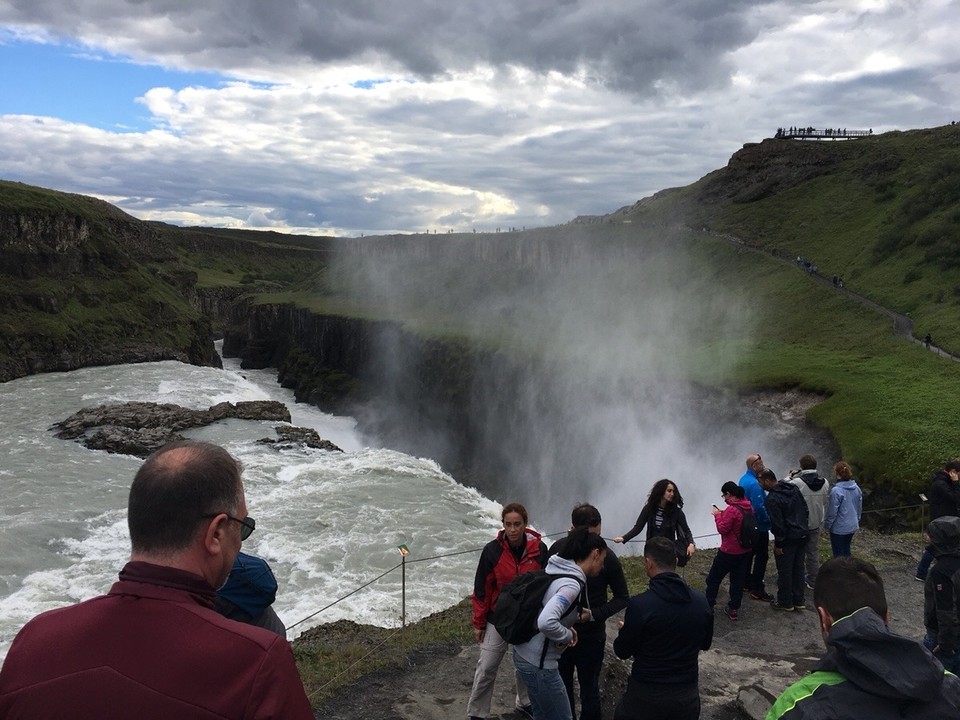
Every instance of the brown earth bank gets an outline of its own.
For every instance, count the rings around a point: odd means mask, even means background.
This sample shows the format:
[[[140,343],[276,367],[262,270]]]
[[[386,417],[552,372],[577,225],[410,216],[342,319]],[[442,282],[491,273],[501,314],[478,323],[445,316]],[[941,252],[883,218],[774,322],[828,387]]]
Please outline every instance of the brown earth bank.
[[[825,651],[809,592],[806,612],[784,613],[772,610],[768,604],[745,598],[739,620],[733,623],[718,611],[713,646],[700,655],[701,719],[724,720],[762,718],[780,691],[809,671]],[[389,667],[372,672],[315,706],[315,717],[333,720],[464,720],[479,646],[452,640],[396,656]],[[864,530],[855,535],[853,553],[876,564],[884,579],[893,631],[918,640],[922,635],[923,584],[914,580],[914,570],[922,549],[919,529],[916,534],[886,535]],[[377,645],[389,630],[341,622],[312,629],[293,642],[295,650],[322,645],[332,651],[338,646],[363,642],[379,657]],[[617,659],[611,651],[619,614],[608,622],[608,645],[602,682],[604,718],[611,718],[629,675],[630,662]],[[508,651],[498,676],[490,719],[509,720],[523,717],[514,711],[514,688],[511,656]],[[715,550],[701,550],[682,572],[689,584],[702,590]],[[469,628],[471,607],[464,602],[439,614],[446,620],[457,619]],[[767,574],[768,591],[776,586],[776,570],[771,559]],[[726,581],[721,588],[718,607],[726,600]],[[828,553],[828,541],[821,541],[821,554]],[[641,587],[631,586],[631,593],[642,591]],[[625,557],[624,563],[638,562]]]

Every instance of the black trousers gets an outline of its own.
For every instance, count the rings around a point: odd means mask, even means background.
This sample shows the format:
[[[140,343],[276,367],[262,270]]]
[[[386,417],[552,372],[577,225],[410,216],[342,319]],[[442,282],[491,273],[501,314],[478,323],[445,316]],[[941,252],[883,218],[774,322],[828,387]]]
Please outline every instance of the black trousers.
[[[579,635],[577,644],[563,652],[559,659],[559,671],[570,701],[572,717],[577,720],[574,696],[574,671],[576,671],[580,692],[580,720],[601,720],[600,676],[606,641],[605,630],[601,627],[598,631],[588,631]]]
[[[757,530],[754,535],[752,553],[748,575],[745,586],[754,592],[764,592],[764,579],[769,556],[769,532]]]
[[[781,554],[775,554],[775,561],[778,573],[778,580],[777,603],[782,606],[804,606],[804,562],[805,556],[806,538],[784,542]]]
[[[700,701],[698,684],[686,685],[639,683],[631,676],[628,681],[627,688],[615,711],[614,720],[698,720],[700,713]]]

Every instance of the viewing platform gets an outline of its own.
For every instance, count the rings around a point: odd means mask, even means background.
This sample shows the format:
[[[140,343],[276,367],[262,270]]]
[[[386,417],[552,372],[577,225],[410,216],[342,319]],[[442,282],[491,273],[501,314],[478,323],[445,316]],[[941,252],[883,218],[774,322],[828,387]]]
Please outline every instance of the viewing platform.
[[[852,130],[845,128],[831,128],[819,129],[812,127],[791,127],[789,128],[778,128],[775,137],[779,139],[820,140],[826,139],[837,140],[853,139],[871,136],[873,135],[872,129],[866,130]]]

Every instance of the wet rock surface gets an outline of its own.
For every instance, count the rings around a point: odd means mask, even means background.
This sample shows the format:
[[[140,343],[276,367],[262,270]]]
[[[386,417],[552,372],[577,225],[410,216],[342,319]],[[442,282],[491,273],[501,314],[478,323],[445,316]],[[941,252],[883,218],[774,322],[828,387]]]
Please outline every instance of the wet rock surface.
[[[296,447],[306,447],[330,451],[343,452],[342,448],[323,438],[314,429],[295,426],[277,426],[274,428],[279,438],[262,438],[256,442],[263,444],[270,444],[279,448]]]
[[[180,431],[207,425],[230,418],[256,421],[269,420],[290,422],[291,416],[286,405],[278,401],[247,401],[234,404],[227,402],[217,404],[205,410],[190,409],[170,403],[132,402],[85,408],[53,426],[58,438],[78,440],[91,449],[144,457],[171,442],[183,439]]]

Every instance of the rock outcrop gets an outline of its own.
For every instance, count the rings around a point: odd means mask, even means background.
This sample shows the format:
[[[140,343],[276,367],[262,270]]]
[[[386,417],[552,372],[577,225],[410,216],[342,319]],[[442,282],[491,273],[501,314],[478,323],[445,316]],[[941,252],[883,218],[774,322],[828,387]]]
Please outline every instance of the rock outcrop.
[[[305,447],[330,451],[343,452],[341,448],[330,441],[322,438],[314,429],[295,426],[275,426],[275,430],[280,439],[262,438],[257,443],[273,445],[279,448],[296,447]]]
[[[196,410],[169,403],[136,402],[85,408],[53,426],[58,438],[79,440],[88,448],[144,457],[171,442],[183,439],[180,431],[213,423],[229,418],[252,420],[276,420],[289,422],[291,418],[288,408],[280,401],[247,401],[234,404],[226,402],[212,406],[206,410]]]

